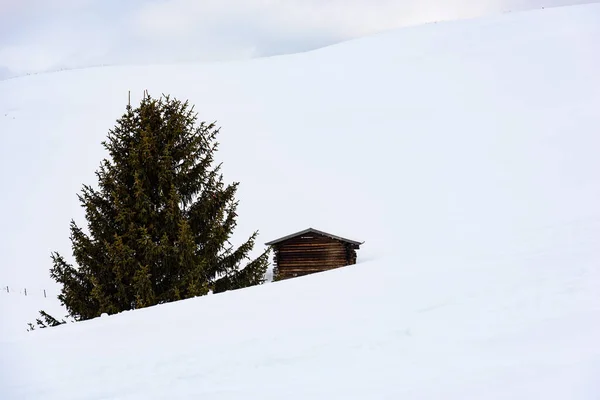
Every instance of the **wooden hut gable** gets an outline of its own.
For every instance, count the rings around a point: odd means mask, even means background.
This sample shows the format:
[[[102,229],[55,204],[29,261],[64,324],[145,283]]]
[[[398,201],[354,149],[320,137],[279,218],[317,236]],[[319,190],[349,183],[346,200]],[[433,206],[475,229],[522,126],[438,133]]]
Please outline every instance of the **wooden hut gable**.
[[[313,239],[317,240],[322,239],[333,239],[338,241],[345,242],[352,245],[357,249],[363,243],[348,239],[311,228],[309,228],[302,231],[294,233],[272,241],[266,243],[267,246],[276,246],[293,239],[302,240],[309,239]]]

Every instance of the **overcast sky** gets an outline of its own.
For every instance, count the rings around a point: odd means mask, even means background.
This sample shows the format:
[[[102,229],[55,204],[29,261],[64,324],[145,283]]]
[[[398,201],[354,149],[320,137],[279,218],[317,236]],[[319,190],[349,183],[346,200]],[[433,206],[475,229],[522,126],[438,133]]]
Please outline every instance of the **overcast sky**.
[[[304,51],[345,40],[399,27],[427,22],[491,14],[502,12],[589,2],[582,0],[280,0],[0,0],[0,79],[35,72],[94,65],[125,63],[162,63],[240,59]]]

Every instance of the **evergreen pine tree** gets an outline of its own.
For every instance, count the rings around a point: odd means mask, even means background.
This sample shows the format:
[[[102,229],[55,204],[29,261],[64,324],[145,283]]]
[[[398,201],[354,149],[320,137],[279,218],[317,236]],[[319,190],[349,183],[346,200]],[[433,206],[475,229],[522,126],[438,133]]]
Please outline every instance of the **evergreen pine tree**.
[[[166,96],[156,99],[146,95],[137,109],[127,106],[126,111],[102,143],[110,157],[102,162],[97,172],[98,190],[84,184],[79,199],[85,210],[88,234],[72,220],[70,226],[73,255],[77,265],[69,264],[59,253],[53,252],[51,275],[62,287],[59,299],[74,320],[85,320],[99,316],[207,294],[211,290],[216,292],[263,284],[268,263],[268,249],[254,260],[249,259],[258,232],[254,232],[247,241],[236,248],[228,242],[236,225],[236,192],[239,182],[225,185],[220,170],[221,164],[213,167],[219,130],[214,123],[197,122],[197,115],[189,104]]]
[[[44,318],[43,322],[40,318],[36,319],[36,323],[38,327],[43,328],[61,325],[62,324],[66,324],[66,321],[64,320],[59,321],[55,318],[45,312],[46,311],[40,310],[42,311],[39,311],[42,318]],[[35,330],[35,326],[31,323],[28,323],[28,331],[32,331]]]

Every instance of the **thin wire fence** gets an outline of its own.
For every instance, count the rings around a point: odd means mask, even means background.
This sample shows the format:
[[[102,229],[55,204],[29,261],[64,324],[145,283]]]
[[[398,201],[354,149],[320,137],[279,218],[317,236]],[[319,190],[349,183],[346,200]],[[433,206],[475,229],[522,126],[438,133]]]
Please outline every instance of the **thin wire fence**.
[[[45,289],[35,288],[34,290],[33,288],[15,287],[7,285],[2,285],[4,286],[0,286],[0,294],[8,294],[17,295],[38,297],[42,297],[47,298],[53,295]]]

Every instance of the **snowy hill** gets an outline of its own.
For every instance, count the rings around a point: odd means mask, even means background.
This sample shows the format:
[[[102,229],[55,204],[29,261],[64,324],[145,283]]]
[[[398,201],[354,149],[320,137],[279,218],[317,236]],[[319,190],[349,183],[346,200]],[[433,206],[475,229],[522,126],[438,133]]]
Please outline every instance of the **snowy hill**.
[[[179,398],[236,399],[240,398],[565,399],[597,399],[600,395],[600,269],[600,168],[600,122],[600,5],[594,4],[416,27],[353,41],[307,53],[242,62],[193,65],[97,68],[33,76],[0,82],[0,177],[3,189],[0,206],[5,212],[0,233],[0,282],[16,286],[49,287],[50,250],[69,254],[68,224],[71,217],[83,222],[76,195],[83,183],[94,183],[94,172],[104,154],[99,144],[124,110],[129,89],[136,102],[145,88],[153,95],[164,93],[191,100],[203,120],[216,120],[222,128],[220,153],[226,180],[241,181],[238,238],[258,228],[262,242],[310,227],[365,241],[355,266],[278,283],[154,307],[33,333],[11,332],[0,339],[3,358],[0,388],[5,399],[156,399]],[[20,304],[3,301],[1,321],[6,322]],[[23,327],[37,315],[25,315],[22,322]]]

